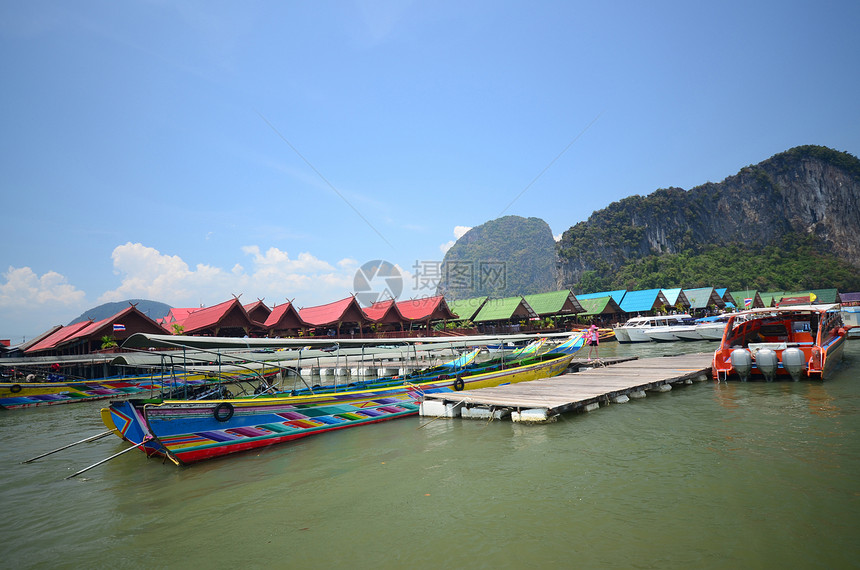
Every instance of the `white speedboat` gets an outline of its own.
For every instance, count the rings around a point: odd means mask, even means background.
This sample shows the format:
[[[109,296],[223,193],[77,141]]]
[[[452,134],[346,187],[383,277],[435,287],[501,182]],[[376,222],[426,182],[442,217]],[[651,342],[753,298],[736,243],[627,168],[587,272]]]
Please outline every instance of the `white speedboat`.
[[[653,340],[680,340],[669,332],[665,327],[684,325],[687,320],[687,326],[692,325],[692,316],[685,314],[680,315],[633,317],[622,325],[613,328],[618,342],[649,342]],[[647,333],[653,329],[653,338]],[[664,329],[657,331],[660,326]]]
[[[617,341],[622,343],[635,342],[630,337],[629,331],[633,328],[641,327],[648,321],[649,317],[635,317],[630,319],[623,324],[613,327],[616,338]]]
[[[683,340],[678,334],[696,334],[695,327],[693,318],[687,314],[673,315],[653,318],[647,325],[640,330],[650,340],[660,342],[671,342]],[[698,340],[700,339],[694,338],[690,340]]]
[[[719,315],[721,316],[709,317],[696,320],[696,329],[702,339],[709,340],[718,341],[722,339],[726,324],[729,317],[728,315]]]

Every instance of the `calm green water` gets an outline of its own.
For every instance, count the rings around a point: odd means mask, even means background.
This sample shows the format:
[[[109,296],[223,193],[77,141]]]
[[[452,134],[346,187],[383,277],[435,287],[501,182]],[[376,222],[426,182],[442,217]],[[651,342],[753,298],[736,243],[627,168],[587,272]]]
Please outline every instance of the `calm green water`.
[[[237,568],[312,565],[322,568],[574,567],[597,568],[857,568],[860,549],[860,341],[851,341],[841,371],[829,382],[697,384],[536,427],[509,423],[411,418],[309,438],[300,442],[182,468],[130,452],[71,481],[64,477],[127,446],[113,437],[72,448],[25,466],[19,461],[104,430],[98,418],[99,402],[0,413],[0,469],[3,533],[0,567],[184,567]],[[628,354],[651,355],[712,350],[716,345],[704,342],[667,345],[601,345],[601,356]]]

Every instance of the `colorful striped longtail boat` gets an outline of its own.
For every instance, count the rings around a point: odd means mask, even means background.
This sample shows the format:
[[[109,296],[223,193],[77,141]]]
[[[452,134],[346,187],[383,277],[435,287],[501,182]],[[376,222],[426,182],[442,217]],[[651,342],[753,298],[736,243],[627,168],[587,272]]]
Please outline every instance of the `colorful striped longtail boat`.
[[[564,355],[539,355],[510,367],[436,378],[418,383],[407,382],[394,386],[283,397],[269,397],[223,400],[133,400],[115,401],[101,412],[103,422],[113,433],[137,446],[149,456],[166,456],[181,466],[216,457],[282,443],[325,432],[370,424],[417,414],[423,393],[482,388],[555,376],[565,371],[574,356]]]
[[[189,374],[181,373],[173,375],[153,375],[118,378],[107,378],[79,381],[59,381],[32,383],[0,383],[0,409],[16,409],[122,397],[123,396],[145,396],[148,391],[153,393],[187,387],[196,389],[218,381],[201,374]]]

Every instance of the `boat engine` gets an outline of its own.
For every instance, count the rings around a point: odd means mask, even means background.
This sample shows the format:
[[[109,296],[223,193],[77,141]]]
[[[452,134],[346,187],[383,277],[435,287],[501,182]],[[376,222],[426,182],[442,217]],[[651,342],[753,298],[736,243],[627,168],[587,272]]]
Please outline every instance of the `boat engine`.
[[[732,351],[730,358],[731,360],[732,366],[742,381],[746,381],[750,373],[752,364],[750,354],[748,350],[739,348]]]
[[[778,366],[778,359],[775,351],[768,349],[759,349],[755,355],[756,365],[758,369],[765,377],[766,381],[772,381],[776,373]]]
[[[791,376],[794,381],[798,381],[805,368],[806,362],[805,356],[801,349],[795,347],[784,349],[782,356],[782,361],[783,367]]]

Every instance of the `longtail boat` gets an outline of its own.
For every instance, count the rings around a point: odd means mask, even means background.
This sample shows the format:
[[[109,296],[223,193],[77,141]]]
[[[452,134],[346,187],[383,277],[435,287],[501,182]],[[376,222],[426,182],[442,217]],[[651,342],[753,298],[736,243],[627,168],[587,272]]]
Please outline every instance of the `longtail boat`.
[[[201,374],[176,373],[169,375],[161,375],[132,376],[121,378],[107,378],[77,381],[54,381],[35,383],[0,383],[0,409],[18,409],[34,407],[122,397],[141,396],[166,391],[186,388],[197,389],[213,384],[218,381]]]
[[[212,458],[287,442],[312,435],[400,418],[417,414],[421,400],[426,393],[487,387],[551,377],[564,372],[573,358],[573,354],[550,354],[546,353],[518,361],[515,366],[500,364],[477,371],[466,370],[456,374],[443,374],[430,379],[404,379],[394,386],[372,386],[366,389],[322,390],[315,393],[281,397],[261,396],[253,398],[190,401],[186,400],[132,399],[112,402],[109,408],[102,409],[101,416],[104,423],[114,434],[131,443],[149,456],[165,456],[181,466]]]
[[[847,333],[840,316],[839,305],[798,305],[773,308],[758,308],[731,314],[726,324],[720,347],[714,353],[712,371],[714,379],[738,377],[742,380],[761,378],[766,380],[811,378],[826,380],[841,360]]]

